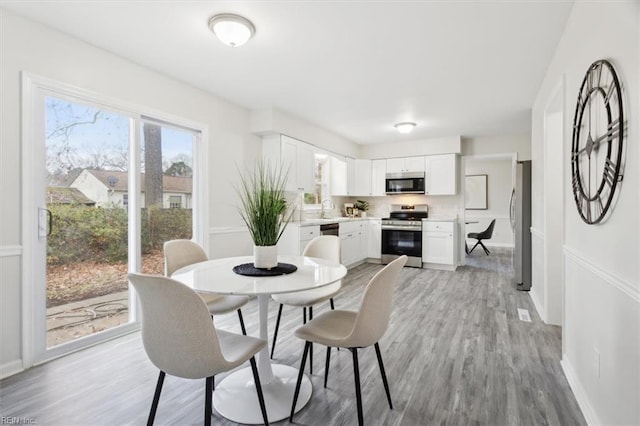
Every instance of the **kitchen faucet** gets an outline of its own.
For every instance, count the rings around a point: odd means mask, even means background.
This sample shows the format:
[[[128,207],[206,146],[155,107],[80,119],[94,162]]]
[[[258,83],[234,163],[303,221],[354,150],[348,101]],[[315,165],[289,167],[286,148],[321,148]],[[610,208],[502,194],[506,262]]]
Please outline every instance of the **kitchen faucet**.
[[[327,218],[325,216],[325,202],[329,201],[329,209],[332,210],[335,208],[333,203],[331,199],[324,199],[321,203],[321,213],[320,215],[321,219]]]

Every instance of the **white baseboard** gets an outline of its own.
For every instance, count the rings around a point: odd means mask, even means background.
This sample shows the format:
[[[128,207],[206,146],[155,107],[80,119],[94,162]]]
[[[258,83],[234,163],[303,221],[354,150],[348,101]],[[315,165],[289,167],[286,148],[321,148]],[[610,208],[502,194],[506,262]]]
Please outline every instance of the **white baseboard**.
[[[536,294],[531,291],[529,291],[529,295],[540,318],[545,324],[547,323],[546,312],[544,309],[544,305],[542,303],[536,296]]]
[[[24,370],[22,360],[15,360],[10,362],[0,365],[0,380],[23,371]]]
[[[488,247],[505,248],[513,248],[515,247],[513,243],[503,243],[489,242],[489,240],[483,240],[483,244]],[[476,240],[474,239],[466,239],[467,243],[469,246],[469,248],[473,247],[474,244],[475,246]]]
[[[599,419],[587,396],[586,392],[580,383],[572,366],[565,356],[562,356],[561,365],[568,382],[573,392],[577,402],[583,414],[588,425],[600,425],[602,424]]]

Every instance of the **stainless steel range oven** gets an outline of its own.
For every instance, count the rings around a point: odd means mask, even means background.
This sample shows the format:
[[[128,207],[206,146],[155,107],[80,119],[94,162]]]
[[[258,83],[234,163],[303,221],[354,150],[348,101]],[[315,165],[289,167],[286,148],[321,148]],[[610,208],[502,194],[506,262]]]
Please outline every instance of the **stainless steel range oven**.
[[[398,211],[392,211],[389,218],[382,219],[382,233],[381,260],[383,264],[387,264],[402,255],[408,255],[408,260],[406,266],[418,267],[422,267],[422,219],[427,217],[427,211],[418,211],[408,208]]]

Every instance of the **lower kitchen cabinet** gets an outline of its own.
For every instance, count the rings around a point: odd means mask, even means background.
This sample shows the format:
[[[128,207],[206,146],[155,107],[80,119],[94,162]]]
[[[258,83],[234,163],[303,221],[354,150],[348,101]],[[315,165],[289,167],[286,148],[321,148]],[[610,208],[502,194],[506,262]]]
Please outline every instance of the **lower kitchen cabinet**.
[[[367,247],[367,257],[373,259],[381,259],[381,244],[382,238],[381,223],[381,219],[369,219],[367,222],[367,236],[368,240]]]
[[[358,221],[340,222],[339,233],[341,241],[341,263],[346,266],[350,266],[365,260],[367,256],[367,242],[366,227],[367,221],[363,220]]]
[[[302,225],[289,223],[282,235],[278,243],[278,253],[284,255],[302,255],[305,247],[312,239],[320,235],[320,225]]]
[[[456,250],[457,226],[455,221],[423,221],[422,226],[422,259],[423,267],[437,269],[455,270],[456,266]]]

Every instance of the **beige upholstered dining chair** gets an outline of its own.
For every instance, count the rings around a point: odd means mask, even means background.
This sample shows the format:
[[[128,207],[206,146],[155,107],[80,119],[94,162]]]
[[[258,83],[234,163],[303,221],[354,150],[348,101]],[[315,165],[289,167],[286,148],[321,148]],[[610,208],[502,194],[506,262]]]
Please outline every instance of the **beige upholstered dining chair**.
[[[165,276],[170,277],[176,270],[189,265],[200,262],[207,261],[208,257],[202,248],[191,240],[181,239],[164,242],[164,249]],[[196,292],[204,300],[211,315],[216,315],[225,314],[236,310],[239,318],[242,334],[246,335],[246,331],[241,310],[240,308],[246,304],[249,300],[248,296],[234,295],[219,295],[203,292]]]
[[[279,303],[279,307],[273,339],[271,353],[271,358],[273,358],[283,305],[289,305],[303,308],[303,324],[307,323],[307,307],[309,314],[309,320],[313,319],[313,306],[325,301],[329,300],[332,311],[335,308],[333,298],[340,291],[342,284],[340,280],[330,285],[315,289],[298,292],[276,294],[272,295],[272,299]],[[336,236],[326,235],[317,237],[310,241],[305,248],[303,252],[303,256],[320,258],[340,263],[341,255],[341,247],[340,238]],[[312,373],[312,354],[310,360],[310,373]]]
[[[186,285],[166,277],[131,273],[127,277],[139,295],[142,314],[142,339],[145,350],[150,360],[160,371],[147,424],[152,425],[154,420],[164,380],[166,374],[189,379],[206,378],[204,420],[207,426],[211,425],[213,382],[216,374],[228,371],[249,360],[252,370],[264,422],[268,425],[268,420],[260,381],[254,356],[266,345],[266,340],[227,332],[215,328],[205,304],[198,294]]]
[[[393,292],[400,273],[407,260],[407,256],[401,256],[386,266],[373,277],[365,288],[360,307],[357,312],[341,310],[327,311],[296,330],[295,335],[306,342],[304,349],[293,400],[290,421],[293,421],[294,414],[307,355],[311,351],[311,343],[318,343],[327,346],[324,387],[326,388],[331,348],[338,347],[348,348],[352,353],[359,425],[363,425],[363,416],[359,374],[358,355],[358,349],[374,345],[389,406],[393,409],[389,388],[378,342],[387,330],[392,310],[392,304]]]

